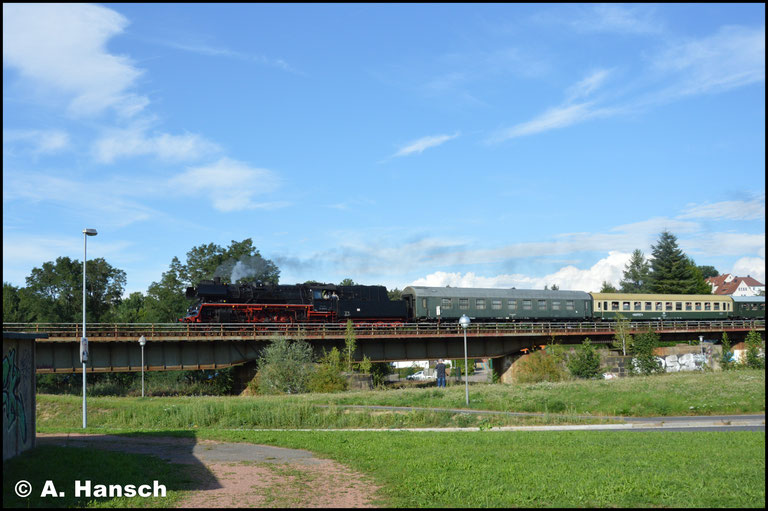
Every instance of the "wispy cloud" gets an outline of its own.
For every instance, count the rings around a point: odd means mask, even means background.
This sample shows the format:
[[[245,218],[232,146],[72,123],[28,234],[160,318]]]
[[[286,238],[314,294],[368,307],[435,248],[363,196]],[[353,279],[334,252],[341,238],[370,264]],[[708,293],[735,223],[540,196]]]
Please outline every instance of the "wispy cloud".
[[[20,145],[26,147],[34,155],[57,153],[69,147],[70,141],[68,133],[61,130],[11,130],[3,130],[3,145],[14,146]]]
[[[280,58],[273,58],[262,55],[236,51],[223,47],[202,43],[187,43],[175,41],[163,40],[155,40],[154,42],[179,50],[207,56],[229,58],[277,68],[290,73],[299,74],[304,74],[299,71]]]
[[[219,145],[206,139],[198,134],[186,133],[179,135],[160,133],[148,134],[149,128],[148,123],[143,121],[132,124],[129,128],[110,130],[95,142],[92,149],[93,156],[96,161],[102,163],[113,163],[117,158],[147,155],[152,155],[166,161],[190,161],[220,151]]]
[[[223,212],[239,211],[253,209],[273,209],[287,206],[288,203],[279,201],[267,202],[255,202],[253,197],[277,190],[280,184],[280,180],[276,173],[268,169],[254,168],[242,162],[225,157],[212,164],[191,168],[169,180],[170,187],[181,194],[199,196],[211,201],[214,208]]]
[[[162,213],[140,202],[139,198],[147,196],[154,187],[139,183],[134,179],[82,180],[55,176],[38,172],[5,171],[3,177],[3,202],[22,201],[30,203],[44,203],[48,206],[59,207],[75,213],[85,219],[98,218],[102,224],[117,227],[127,226],[133,223],[164,217]]]
[[[488,138],[487,143],[496,143],[518,137],[537,134],[574,125],[598,118],[606,118],[640,111],[692,95],[721,92],[765,81],[765,31],[763,26],[758,29],[731,26],[722,28],[712,36],[668,44],[664,50],[650,58],[650,67],[644,71],[650,76],[642,85],[604,93],[598,97],[585,101],[605,85],[613,70],[599,69],[565,90],[566,100],[559,106],[550,108],[532,119],[497,132]]]
[[[400,157],[410,155],[416,153],[420,154],[426,149],[439,146],[448,141],[457,138],[460,134],[456,133],[452,135],[440,135],[423,137],[406,145],[393,155],[393,157]]]
[[[123,32],[128,23],[127,19],[115,11],[100,6],[83,4],[7,4],[3,3],[3,65],[17,69],[22,79],[30,81],[36,85],[70,97],[68,112],[74,116],[92,116],[111,108],[127,118],[142,110],[149,102],[146,97],[129,92],[142,73],[127,57],[112,55],[106,49],[106,41]]]
[[[597,4],[584,9],[569,18],[568,25],[580,32],[604,32],[623,34],[653,34],[661,32],[665,24],[655,15],[655,8],[648,6],[632,6],[612,4]]]
[[[729,220],[756,220],[765,219],[765,196],[764,194],[759,197],[750,201],[725,201],[708,204],[692,204],[687,206],[683,214],[679,215],[678,218],[699,218]]]
[[[765,27],[755,28],[735,26],[725,26],[711,36],[699,39],[691,39],[671,44],[652,60],[652,69],[666,77],[672,84],[658,93],[661,98],[676,97],[714,92],[720,92],[755,83],[765,82]]]

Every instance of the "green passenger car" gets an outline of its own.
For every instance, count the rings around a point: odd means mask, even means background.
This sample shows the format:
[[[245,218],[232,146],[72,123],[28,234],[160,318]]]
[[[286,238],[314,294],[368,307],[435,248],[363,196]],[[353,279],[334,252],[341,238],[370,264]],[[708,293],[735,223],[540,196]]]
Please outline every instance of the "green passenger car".
[[[734,312],[733,317],[737,319],[765,319],[765,296],[733,296],[732,298],[734,302]]]
[[[592,316],[591,310],[592,300],[588,293],[577,291],[527,290],[505,289],[433,287],[417,286],[407,286],[402,293],[402,297],[407,303],[409,317],[416,321],[426,320],[457,321],[464,313],[474,321],[543,320],[559,321],[572,320],[589,320]]]
[[[686,320],[727,319],[733,316],[733,301],[730,296],[718,295],[689,295],[655,294],[605,293],[592,293],[594,314],[596,319],[615,320],[617,313],[630,320]]]

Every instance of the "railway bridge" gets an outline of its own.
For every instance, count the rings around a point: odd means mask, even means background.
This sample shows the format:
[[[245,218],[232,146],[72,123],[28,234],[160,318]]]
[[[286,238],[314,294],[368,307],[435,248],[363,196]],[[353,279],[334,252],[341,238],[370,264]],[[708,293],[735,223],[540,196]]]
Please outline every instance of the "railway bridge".
[[[138,341],[142,335],[147,341],[144,347],[144,370],[152,371],[214,369],[246,364],[258,359],[262,348],[278,336],[309,341],[317,355],[336,346],[340,351],[345,345],[346,324],[198,324],[176,323],[150,324],[87,324],[89,356],[86,366],[87,372],[121,372],[140,371],[142,367],[142,349]],[[415,323],[411,324],[354,324],[357,349],[353,357],[360,361],[365,355],[373,362],[446,359],[459,359],[464,357],[464,333],[458,323]],[[595,343],[610,343],[614,336],[615,323],[605,322],[515,323],[487,323],[475,322],[467,328],[467,353],[470,358],[497,358],[511,355],[555,341],[565,344],[580,344],[587,336]],[[79,351],[82,325],[73,323],[4,323],[3,331],[42,334],[48,337],[36,341],[36,373],[82,373]],[[632,334],[644,333],[650,326],[665,341],[719,340],[726,331],[734,343],[743,340],[751,329],[765,332],[765,319],[760,320],[631,322],[628,327]]]

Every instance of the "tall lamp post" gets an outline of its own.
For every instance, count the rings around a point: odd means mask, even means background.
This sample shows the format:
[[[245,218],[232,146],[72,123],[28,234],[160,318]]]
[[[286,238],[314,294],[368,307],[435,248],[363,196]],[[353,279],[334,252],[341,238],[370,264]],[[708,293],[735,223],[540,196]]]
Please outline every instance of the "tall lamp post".
[[[142,335],[139,339],[138,341],[141,347],[141,355],[142,367],[141,371],[142,389],[142,397],[144,397],[144,347],[146,343],[146,338]]]
[[[81,360],[83,368],[82,384],[83,388],[82,392],[83,396],[83,429],[87,427],[86,387],[86,364],[88,356],[88,346],[86,332],[86,273],[87,251],[87,236],[97,236],[97,230],[87,228],[82,231],[84,235],[84,249],[83,272],[83,294],[82,307],[83,311],[82,320],[82,330],[83,332],[81,342]]]
[[[467,347],[467,336],[466,331],[471,322],[469,317],[463,314],[459,320],[459,324],[462,326],[464,333],[464,347],[465,373],[464,377],[465,381],[465,388],[466,404],[469,405],[468,388],[468,370]]]

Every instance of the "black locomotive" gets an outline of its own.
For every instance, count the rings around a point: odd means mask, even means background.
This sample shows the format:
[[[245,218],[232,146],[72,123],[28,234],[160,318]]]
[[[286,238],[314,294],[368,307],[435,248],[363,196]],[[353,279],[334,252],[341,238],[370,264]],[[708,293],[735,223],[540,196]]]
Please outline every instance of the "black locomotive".
[[[178,321],[200,323],[275,323],[342,322],[349,319],[358,322],[404,322],[407,316],[406,305],[404,301],[390,301],[385,286],[365,286],[361,285],[345,286],[318,283],[289,285],[274,285],[260,282],[233,284],[222,284],[219,278],[201,281],[197,288],[189,287],[186,291],[186,297],[198,301],[188,309],[187,315]]]

